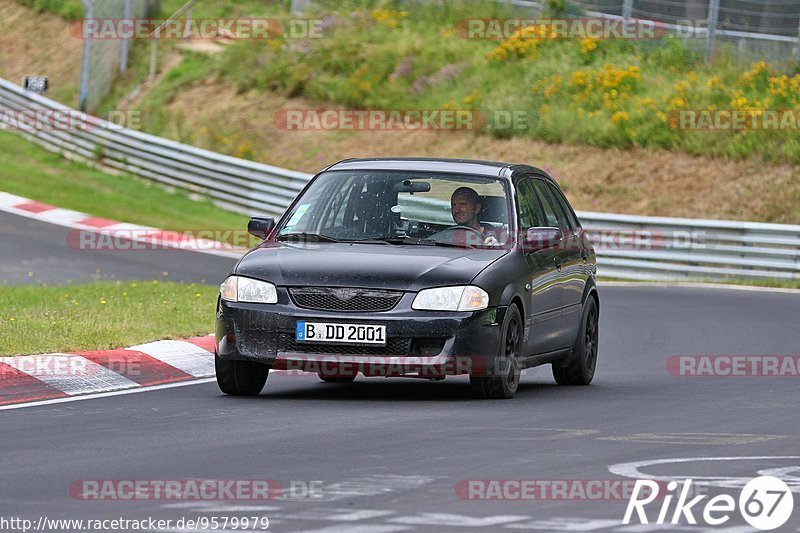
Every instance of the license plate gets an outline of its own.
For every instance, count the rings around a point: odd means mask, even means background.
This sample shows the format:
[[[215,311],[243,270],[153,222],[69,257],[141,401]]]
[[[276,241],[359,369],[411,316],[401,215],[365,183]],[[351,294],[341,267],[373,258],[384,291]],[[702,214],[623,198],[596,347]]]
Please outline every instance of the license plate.
[[[297,321],[296,326],[296,341],[301,342],[317,342],[351,344],[370,344],[386,346],[386,325],[351,324]]]

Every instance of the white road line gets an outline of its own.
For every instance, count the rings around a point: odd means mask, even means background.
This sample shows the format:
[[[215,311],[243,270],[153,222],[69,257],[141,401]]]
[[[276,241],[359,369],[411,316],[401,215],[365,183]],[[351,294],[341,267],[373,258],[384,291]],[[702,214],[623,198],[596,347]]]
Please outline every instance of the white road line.
[[[372,510],[366,509],[362,510],[348,509],[332,509],[319,508],[294,511],[286,509],[282,512],[275,513],[275,517],[285,520],[313,520],[343,522],[352,522],[380,518],[396,514],[396,511],[382,510]]]
[[[137,383],[105,367],[78,355],[60,354],[46,354],[48,355],[20,356],[9,358],[4,358],[4,362],[33,377],[69,395],[79,395],[117,390],[140,386]],[[61,372],[54,372],[53,368],[40,363],[47,362],[47,358],[56,358],[64,362],[69,362],[68,370]]]
[[[124,395],[173,388],[209,383],[215,381],[215,377],[190,381],[144,387],[140,387],[117,391],[78,396],[63,398],[59,398],[19,404],[0,406],[0,411],[42,406],[54,404],[65,403]]]
[[[196,377],[202,377],[214,375],[214,367],[213,354],[191,343],[185,341],[165,340],[133,346],[128,349],[142,352],[180,370]]]
[[[634,479],[646,479],[660,481],[681,481],[688,478],[692,479],[693,483],[699,486],[710,486],[724,488],[741,489],[756,475],[746,476],[710,476],[650,474],[642,471],[645,467],[689,463],[738,461],[799,460],[800,456],[734,456],[732,457],[698,457],[659,459],[616,464],[608,466],[609,471],[613,474]],[[800,493],[800,484],[791,483],[791,478],[787,484],[792,492]]]
[[[280,511],[282,507],[255,504],[251,505],[247,504],[228,504],[216,502],[191,501],[193,502],[185,502],[165,504],[161,505],[162,508],[177,509],[183,509],[200,513],[225,512],[265,512]]]
[[[444,513],[422,513],[415,516],[410,516],[398,517],[387,520],[388,522],[412,525],[425,525],[440,526],[463,527],[474,527],[478,528],[496,526],[518,521],[531,519],[531,516],[509,515],[498,515],[479,517],[474,517],[456,514]]]
[[[379,475],[356,478],[332,484],[323,486],[322,491],[324,495],[323,501],[335,501],[348,498],[379,495],[402,490],[414,489],[437,480],[433,477],[423,476]]]
[[[556,531],[569,531],[576,532],[600,530],[615,527],[621,525],[621,520],[614,520],[553,517],[555,518],[535,520],[527,522],[506,525],[505,528],[514,529]],[[658,527],[663,528],[663,526]]]
[[[402,531],[406,531],[412,529],[412,527],[391,525],[346,525],[336,525],[313,530],[303,529],[304,533],[392,533]]]

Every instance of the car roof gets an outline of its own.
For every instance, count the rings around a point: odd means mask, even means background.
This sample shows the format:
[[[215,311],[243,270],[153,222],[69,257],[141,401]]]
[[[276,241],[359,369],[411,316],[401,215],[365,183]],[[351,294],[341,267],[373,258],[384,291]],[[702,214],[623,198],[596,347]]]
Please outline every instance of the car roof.
[[[461,159],[431,158],[364,158],[360,159],[349,159],[341,161],[330,166],[324,170],[403,170],[414,171],[447,172],[505,178],[510,178],[521,172],[534,172],[547,175],[547,173],[535,167],[524,165],[501,162],[479,160]]]

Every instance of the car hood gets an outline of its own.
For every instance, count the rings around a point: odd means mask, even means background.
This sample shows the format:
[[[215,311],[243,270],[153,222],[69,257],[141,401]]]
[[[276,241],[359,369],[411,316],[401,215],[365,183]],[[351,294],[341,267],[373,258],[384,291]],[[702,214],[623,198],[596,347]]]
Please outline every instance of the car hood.
[[[477,274],[509,251],[502,249],[470,249],[420,245],[398,245],[331,243],[297,243],[271,242],[264,244],[245,255],[233,270],[235,274],[268,281],[280,286],[329,286],[389,289],[409,291],[417,291],[427,287],[464,284],[468,284]]]

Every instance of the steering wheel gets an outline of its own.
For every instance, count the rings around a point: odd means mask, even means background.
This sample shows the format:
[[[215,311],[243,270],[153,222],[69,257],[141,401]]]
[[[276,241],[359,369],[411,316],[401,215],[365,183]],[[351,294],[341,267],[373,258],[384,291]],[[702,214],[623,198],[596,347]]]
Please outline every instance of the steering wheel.
[[[451,227],[447,228],[429,236],[428,239],[437,240],[441,240],[436,238],[438,236],[450,232],[458,230],[468,230],[478,235],[483,243],[484,236],[482,232],[472,227],[469,226],[459,225]]]

